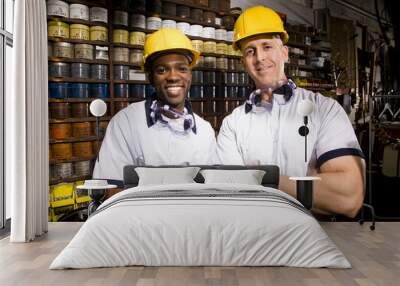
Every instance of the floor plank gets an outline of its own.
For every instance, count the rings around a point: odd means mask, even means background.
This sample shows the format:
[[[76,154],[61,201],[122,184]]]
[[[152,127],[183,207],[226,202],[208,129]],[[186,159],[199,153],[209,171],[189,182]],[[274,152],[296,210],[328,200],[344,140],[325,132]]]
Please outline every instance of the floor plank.
[[[354,222],[325,222],[321,225],[350,261],[353,269],[314,269],[278,267],[127,267],[74,270],[60,270],[52,271],[48,269],[51,262],[66,245],[80,228],[81,223],[50,223],[49,232],[31,243],[9,243],[8,238],[0,240],[0,285],[4,286],[31,285],[52,285],[63,286],[82,285],[86,286],[95,285],[177,286],[183,285],[206,286],[224,285],[233,286],[294,285],[315,286],[326,285],[385,286],[398,285],[398,273],[400,273],[400,222],[379,222],[375,231],[369,231],[368,224],[361,226]]]

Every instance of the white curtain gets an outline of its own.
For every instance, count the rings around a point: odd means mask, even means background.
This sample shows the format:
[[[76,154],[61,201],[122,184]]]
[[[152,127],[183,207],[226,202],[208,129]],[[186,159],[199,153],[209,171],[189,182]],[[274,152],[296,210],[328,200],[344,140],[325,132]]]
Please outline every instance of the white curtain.
[[[6,98],[6,187],[11,189],[11,231],[10,242],[28,242],[47,232],[48,227],[48,111],[47,28],[46,4],[44,0],[17,0],[15,4],[14,31],[14,51],[13,93]]]

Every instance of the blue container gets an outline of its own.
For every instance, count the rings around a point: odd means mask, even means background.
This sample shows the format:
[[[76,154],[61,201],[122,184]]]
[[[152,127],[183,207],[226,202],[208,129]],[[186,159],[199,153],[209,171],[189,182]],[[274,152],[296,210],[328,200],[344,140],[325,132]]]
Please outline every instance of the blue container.
[[[60,83],[50,82],[49,85],[49,98],[56,98],[61,99],[70,97],[69,96],[70,84],[68,83]]]
[[[192,99],[195,99],[202,98],[203,91],[203,87],[200,85],[192,85],[190,89],[189,97]]]
[[[108,98],[109,96],[109,85],[106,83],[97,83],[95,84],[91,84],[90,87],[90,97],[95,98]]]
[[[145,86],[145,97],[149,97],[150,96],[155,92],[155,88],[151,85],[149,85],[149,84]]]
[[[145,96],[145,85],[143,84],[130,84],[129,87],[129,97],[136,98],[144,98]]]
[[[75,98],[88,98],[89,96],[89,84],[87,83],[72,83],[71,88],[71,92],[70,97]]]
[[[129,85],[127,84],[114,84],[114,97],[116,97],[121,98],[121,97],[125,98],[129,97]]]
[[[192,71],[192,83],[195,84],[202,84],[203,82],[203,71],[199,71],[195,70],[196,71]]]
[[[238,90],[237,96],[240,97],[246,97],[247,95],[247,87],[239,87]]]

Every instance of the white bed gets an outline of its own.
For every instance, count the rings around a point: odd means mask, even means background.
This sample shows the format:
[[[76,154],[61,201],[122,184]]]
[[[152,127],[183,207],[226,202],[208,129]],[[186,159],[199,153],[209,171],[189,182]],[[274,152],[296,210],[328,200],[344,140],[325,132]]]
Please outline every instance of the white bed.
[[[315,219],[299,202],[277,189],[254,185],[224,184],[192,184],[181,184],[134,187],[123,191],[104,202],[82,227],[73,239],[51,264],[50,269],[106,267],[135,265],[158,266],[276,266],[350,268],[350,264],[323,230]]]

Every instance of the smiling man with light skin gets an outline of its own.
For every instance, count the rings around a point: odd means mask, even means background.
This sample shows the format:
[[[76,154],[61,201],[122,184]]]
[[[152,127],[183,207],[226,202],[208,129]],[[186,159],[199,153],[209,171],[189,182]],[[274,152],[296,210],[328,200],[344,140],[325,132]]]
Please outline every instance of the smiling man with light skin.
[[[289,58],[288,49],[284,44],[288,41],[288,35],[278,14],[271,9],[261,6],[256,6],[245,10],[235,23],[234,40],[234,47],[241,50],[243,65],[255,84],[255,90],[250,94],[246,103],[238,107],[224,120],[218,136],[218,155],[221,163],[245,165],[271,164],[279,166],[281,172],[279,189],[295,197],[296,193],[295,181],[289,180],[289,176],[302,177],[311,175],[321,177],[320,181],[314,182],[313,211],[325,214],[342,214],[353,218],[358,213],[363,201],[363,193],[364,159],[352,126],[343,108],[334,100],[308,90],[297,87],[285,74],[284,67]],[[305,163],[304,139],[298,130],[303,123],[303,116],[297,112],[299,104],[305,99],[311,101],[315,109],[308,117],[308,133],[307,163]]]
[[[155,91],[151,96],[146,97],[145,101],[133,103],[116,114],[110,122],[99,155],[99,160],[94,168],[93,178],[116,180],[122,181],[123,176],[123,166],[128,165],[203,165],[216,163],[216,146],[215,133],[210,124],[193,112],[188,97],[192,76],[191,70],[199,58],[199,53],[193,49],[190,41],[183,33],[176,29],[163,28],[147,37],[144,48],[144,69]]]

